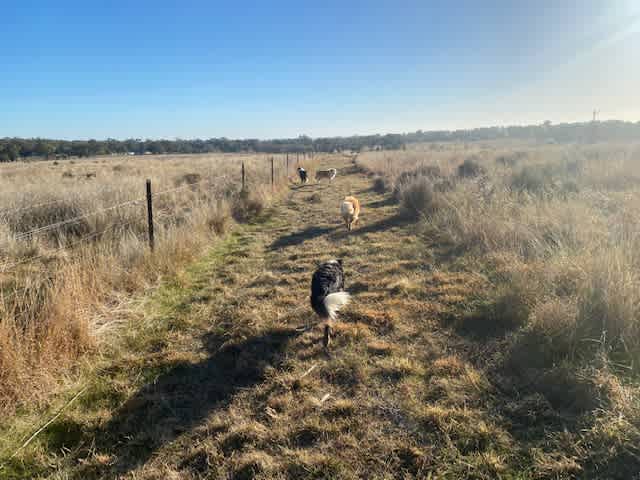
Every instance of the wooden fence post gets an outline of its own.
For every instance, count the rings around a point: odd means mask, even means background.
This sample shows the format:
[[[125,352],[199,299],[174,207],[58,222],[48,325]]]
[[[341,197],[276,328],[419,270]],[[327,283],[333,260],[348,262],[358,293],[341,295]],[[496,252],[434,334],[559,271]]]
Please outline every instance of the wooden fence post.
[[[243,161],[242,163],[241,169],[242,187],[241,192],[244,192],[245,190],[245,166]]]
[[[289,156],[287,152],[286,154],[286,176],[288,176],[289,172]]]
[[[146,183],[147,212],[148,222],[148,229],[149,245],[152,253],[155,249],[154,228],[153,217],[152,194],[151,185],[151,180],[147,178]]]
[[[272,155],[271,157],[271,180],[272,192],[275,188],[275,180],[274,163],[274,159]]]

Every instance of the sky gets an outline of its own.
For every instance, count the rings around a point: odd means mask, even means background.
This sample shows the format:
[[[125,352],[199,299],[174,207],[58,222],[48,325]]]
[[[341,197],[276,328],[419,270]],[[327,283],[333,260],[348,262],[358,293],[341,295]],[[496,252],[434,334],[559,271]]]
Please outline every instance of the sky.
[[[439,1],[290,1],[236,2],[140,0],[134,1],[2,1],[0,36],[0,136],[40,137],[69,139],[106,138],[277,138],[309,135],[313,137],[466,128],[488,126],[590,120],[594,109],[600,110],[600,118],[640,121],[640,0]]]

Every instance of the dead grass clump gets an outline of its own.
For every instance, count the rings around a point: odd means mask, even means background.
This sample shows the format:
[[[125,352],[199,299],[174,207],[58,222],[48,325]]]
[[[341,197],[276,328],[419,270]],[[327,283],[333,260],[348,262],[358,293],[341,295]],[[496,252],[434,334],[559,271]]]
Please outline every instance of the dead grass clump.
[[[424,374],[424,370],[420,362],[408,357],[399,357],[392,356],[383,358],[378,362],[380,375],[389,380],[396,382],[408,376],[420,376]]]
[[[591,350],[598,347],[599,343],[610,346],[613,350],[636,366],[640,365],[640,322],[639,318],[640,298],[640,279],[635,271],[629,268],[629,252],[625,250],[609,251],[606,256],[594,259],[589,268],[587,280],[578,293],[578,312],[576,322],[576,336],[583,346],[591,346]]]
[[[390,343],[382,340],[376,340],[368,343],[367,345],[367,349],[372,355],[381,356],[387,356],[392,354],[395,350],[394,346]]]
[[[542,193],[553,188],[553,169],[547,165],[535,165],[533,166],[526,166],[512,176],[510,183],[512,188],[517,191],[524,191],[530,193],[537,194]]]
[[[479,176],[485,173],[485,169],[481,166],[477,157],[473,156],[464,160],[464,162],[458,166],[457,173],[459,177],[464,178],[471,178]]]
[[[447,356],[438,358],[429,365],[429,373],[433,375],[454,377],[462,375],[465,371],[465,364],[458,356]]]
[[[552,297],[546,300],[538,302],[533,309],[531,316],[531,327],[534,333],[545,339],[545,346],[547,354],[551,355],[553,359],[572,358],[578,345],[576,337],[577,331],[578,306],[574,298],[570,298]]]
[[[402,197],[402,192],[405,186],[414,182],[418,179],[423,177],[429,180],[431,184],[436,183],[436,181],[442,178],[442,175],[439,167],[434,165],[426,165],[422,164],[413,169],[406,171],[404,171],[398,175],[394,182],[392,196],[394,200],[401,201]]]
[[[260,215],[264,209],[264,200],[256,195],[242,195],[236,199],[232,206],[232,215],[235,220],[241,223],[251,221]]]
[[[262,451],[251,451],[240,456],[233,461],[233,467],[232,480],[251,480],[270,473],[276,470],[277,465],[273,457]]]
[[[591,371],[579,371],[567,364],[563,364],[545,371],[535,379],[534,386],[535,391],[540,392],[551,404],[555,408],[561,410],[567,410],[579,413],[591,411],[597,408],[606,408],[610,402],[607,386],[598,381]]]
[[[247,447],[255,447],[265,440],[268,430],[264,425],[254,422],[242,425],[241,425],[234,429],[223,437],[220,443],[221,450],[228,456],[235,452],[241,451]]]
[[[198,183],[202,180],[202,175],[198,173],[186,173],[179,176],[174,180],[174,184],[177,188],[182,185],[194,185]]]
[[[520,151],[516,151],[511,153],[505,153],[497,156],[495,159],[496,164],[500,165],[504,167],[515,167],[519,163],[526,160],[527,156],[527,152]]]
[[[415,446],[408,445],[394,450],[394,454],[398,459],[402,469],[405,470],[412,475],[422,474],[432,467],[432,463],[434,462],[433,455],[429,452]]]
[[[366,370],[361,358],[355,355],[349,355],[342,358],[337,358],[331,361],[323,371],[322,374],[326,381],[342,388],[348,391],[354,392],[366,381]]]
[[[412,220],[416,220],[432,214],[443,207],[443,204],[434,190],[433,185],[430,179],[426,177],[418,177],[412,181],[403,185],[400,189],[401,215]]]
[[[392,295],[407,296],[413,294],[415,294],[420,291],[420,286],[415,279],[411,279],[407,277],[401,277],[393,280],[388,286],[388,290]]]
[[[457,326],[464,332],[479,336],[486,336],[499,335],[523,326],[527,323],[536,291],[531,288],[524,280],[520,279],[508,284],[500,285],[493,296],[480,302],[472,312],[462,316]]]
[[[310,203],[321,203],[322,201],[322,197],[319,193],[315,193],[306,198],[306,200]]]
[[[373,181],[372,188],[376,193],[381,194],[387,193],[387,192],[391,190],[391,188],[388,180],[384,177],[378,176],[379,177],[375,177]]]
[[[294,456],[285,464],[286,478],[292,480],[341,479],[350,480],[354,480],[358,477],[349,465],[338,458],[334,455],[328,454],[326,455],[304,449],[299,449],[294,452]]]
[[[360,307],[355,308],[355,306],[347,311],[345,311],[342,315],[345,320],[350,320],[356,323],[360,322],[369,326],[380,335],[388,334],[390,332],[394,330],[398,322],[398,320],[396,312],[389,310],[378,310],[374,308]]]
[[[559,478],[573,478],[583,472],[583,469],[575,456],[568,456],[559,452],[544,452],[540,449],[533,450],[534,468],[537,477],[542,478],[554,479]]]
[[[485,420],[479,412],[466,408],[452,408],[436,405],[424,406],[419,413],[419,419],[427,432],[432,431],[444,436],[463,454],[469,454],[473,452],[481,452],[487,450],[490,446],[507,448],[511,441],[510,437],[501,429]]]
[[[338,322],[333,329],[337,344],[360,342],[369,338],[372,336],[371,329],[365,324],[357,322],[358,323],[344,322]]]
[[[84,212],[80,204],[73,200],[65,199],[61,201],[49,202],[24,210],[14,212],[6,216],[6,223],[14,234],[18,235],[82,216]],[[46,231],[45,235],[48,239],[59,240],[70,237],[78,237],[90,233],[91,229],[90,225],[87,219],[79,219],[66,224]]]
[[[585,436],[585,448],[575,448],[575,455],[581,456],[582,463],[588,476],[592,478],[633,478],[640,469],[640,417],[637,410],[626,414],[617,414],[599,413],[594,423]]]
[[[310,422],[297,428],[290,434],[290,442],[297,447],[302,448],[307,448],[311,447],[320,441],[325,433],[317,424]]]
[[[323,415],[328,418],[333,418],[331,419],[350,417],[358,413],[360,407],[354,400],[348,399],[339,399],[334,401],[330,406],[323,411]]]
[[[218,235],[221,235],[227,232],[231,224],[231,220],[232,220],[230,208],[226,202],[218,202],[215,207],[212,207],[208,212],[207,226],[212,230]]]

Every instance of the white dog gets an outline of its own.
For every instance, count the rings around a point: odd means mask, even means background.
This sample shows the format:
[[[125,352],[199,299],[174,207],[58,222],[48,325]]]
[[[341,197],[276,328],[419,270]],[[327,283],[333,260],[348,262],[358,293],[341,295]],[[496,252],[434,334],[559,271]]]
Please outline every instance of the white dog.
[[[315,176],[316,181],[318,182],[323,178],[327,178],[331,181],[334,179],[337,174],[337,170],[334,168],[329,168],[331,169],[323,170],[317,170]]]

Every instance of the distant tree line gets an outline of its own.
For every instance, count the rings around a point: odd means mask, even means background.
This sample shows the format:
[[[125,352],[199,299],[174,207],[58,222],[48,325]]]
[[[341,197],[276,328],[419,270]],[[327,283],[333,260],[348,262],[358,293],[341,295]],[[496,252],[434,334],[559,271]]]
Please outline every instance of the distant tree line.
[[[640,140],[640,123],[617,121],[552,124],[548,121],[540,125],[476,128],[467,130],[417,131],[412,133],[340,137],[312,138],[304,135],[296,138],[270,140],[213,138],[205,140],[200,139],[184,140],[148,140],[136,139],[118,140],[114,139],[78,141],[44,139],[0,138],[0,162],[16,161],[21,159],[82,157],[113,154],[153,154],[176,153],[187,154],[217,152],[235,153],[242,152],[261,152],[266,153],[356,151],[371,149],[382,149],[387,150],[405,148],[407,144],[420,142],[483,141],[502,139],[517,139],[546,141],[562,143],[571,142],[619,141]]]

